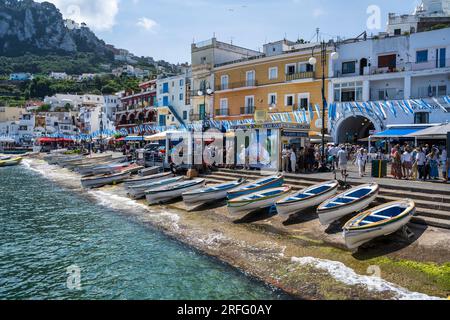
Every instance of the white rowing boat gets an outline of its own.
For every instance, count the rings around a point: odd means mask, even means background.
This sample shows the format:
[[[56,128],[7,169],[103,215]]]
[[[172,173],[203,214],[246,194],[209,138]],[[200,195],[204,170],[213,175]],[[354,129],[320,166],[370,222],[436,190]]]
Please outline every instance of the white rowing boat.
[[[344,227],[343,235],[347,246],[350,249],[355,249],[377,237],[386,236],[397,231],[409,223],[412,217],[414,216],[416,209],[415,203],[411,200],[403,200],[401,201],[396,201],[379,206],[360,214],[349,221]]]
[[[128,171],[123,171],[125,172],[120,172],[115,174],[103,175],[85,178],[81,179],[81,183],[83,187],[87,189],[92,188],[97,188],[102,187],[106,185],[115,184],[119,183],[125,180],[129,177],[131,173]]]
[[[215,185],[204,188],[191,191],[183,193],[183,199],[186,205],[186,206],[194,208],[202,205],[225,199],[227,196],[229,191],[238,187],[247,181],[243,178],[239,179],[239,180],[222,184]]]
[[[245,195],[228,201],[228,211],[232,214],[245,214],[250,213],[257,210],[262,209],[268,208],[274,206],[276,202],[286,197],[287,194],[291,191],[291,187],[279,187],[281,188],[276,188],[265,190],[248,195]]]
[[[281,200],[276,203],[277,210],[278,214],[287,215],[299,212],[305,209],[314,207],[319,205],[328,199],[336,194],[338,189],[339,185],[338,181],[331,181],[321,184],[315,185],[300,191],[288,197]]]
[[[160,181],[175,176],[170,172],[165,172],[167,173],[163,173],[155,174],[150,176],[135,178],[131,178],[124,182],[125,189],[133,186],[140,185],[146,183],[150,183]]]
[[[379,192],[379,185],[375,183],[364,185],[351,189],[332,198],[320,205],[317,211],[319,216],[319,219],[322,225],[328,225],[351,213],[358,212],[368,207],[376,198]]]
[[[147,190],[150,190],[177,183],[184,179],[183,177],[174,177],[172,178],[155,181],[152,182],[134,186],[127,188],[128,194],[128,196],[134,199],[139,199],[144,198]]]
[[[187,192],[192,190],[199,189],[205,186],[205,179],[196,179],[194,180],[181,182],[167,186],[146,191],[146,199],[149,204],[154,204],[163,203],[181,197],[183,193]]]
[[[265,190],[280,187],[284,184],[284,176],[281,174],[273,176],[264,178],[257,181],[240,187],[235,189],[228,192],[228,199],[232,199],[246,195]]]

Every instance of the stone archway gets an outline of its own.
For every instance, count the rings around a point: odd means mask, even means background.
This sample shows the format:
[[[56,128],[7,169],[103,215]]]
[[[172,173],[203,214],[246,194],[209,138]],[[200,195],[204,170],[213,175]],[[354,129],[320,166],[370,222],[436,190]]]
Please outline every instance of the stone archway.
[[[359,115],[351,116],[344,119],[339,123],[336,129],[335,136],[335,141],[338,143],[358,143],[358,140],[369,137],[372,130],[377,130],[376,126],[371,120],[366,117]]]

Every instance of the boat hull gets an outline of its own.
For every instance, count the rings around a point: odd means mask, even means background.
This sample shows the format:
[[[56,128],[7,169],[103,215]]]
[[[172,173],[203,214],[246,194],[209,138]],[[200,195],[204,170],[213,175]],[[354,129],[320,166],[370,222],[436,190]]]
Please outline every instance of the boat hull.
[[[174,190],[170,190],[162,192],[152,193],[148,193],[146,194],[146,198],[147,202],[151,205],[156,204],[167,202],[181,197],[184,192],[186,192],[201,188],[205,186],[205,181],[202,181],[204,182],[198,184],[187,187]]]
[[[148,190],[150,190],[156,187],[161,187],[176,184],[174,183],[178,183],[184,178],[180,177],[176,179],[172,179],[172,182],[170,182],[163,184],[164,180],[157,181],[140,186],[136,186],[134,187],[128,188],[128,196],[134,199],[140,199],[145,198],[146,192]],[[158,184],[157,186],[155,185]]]
[[[151,176],[140,178],[127,180],[124,183],[125,188],[131,188],[131,187],[140,185],[148,183],[157,182],[173,177],[173,174],[169,172],[169,173],[154,175],[156,176]]]
[[[275,188],[282,187],[284,183],[284,179],[282,176],[277,179],[267,184],[257,187],[250,189],[244,190],[245,186],[228,192],[228,199],[232,200],[233,199],[243,196]]]
[[[17,159],[13,159],[0,161],[0,167],[8,167],[15,166],[19,165],[22,161],[24,159],[20,158],[15,158]]]
[[[319,196],[308,199],[301,201],[297,201],[289,203],[277,203],[276,206],[278,214],[283,215],[288,215],[296,213],[309,208],[315,207],[319,205],[331,197],[337,194],[337,188],[335,188]]]
[[[186,206],[195,208],[204,204],[212,203],[216,201],[220,201],[227,198],[229,191],[234,189],[244,184],[247,181],[243,179],[233,183],[235,184],[231,183],[229,187],[210,192],[186,193],[183,194],[183,199],[186,205]]]
[[[83,188],[87,189],[94,188],[98,188],[102,187],[106,185],[115,184],[122,182],[128,178],[129,178],[130,174],[129,172],[123,172],[123,173],[107,176],[95,178],[82,179],[81,182]]]
[[[318,210],[319,220],[321,224],[325,226],[329,225],[338,220],[350,214],[366,209],[378,196],[378,191],[370,196],[362,200],[352,204],[326,210]]]
[[[237,215],[248,214],[255,211],[262,209],[270,208],[274,206],[277,202],[286,197],[286,196],[291,189],[289,188],[283,192],[275,196],[271,197],[264,198],[260,200],[239,200],[240,198],[236,199],[236,201],[230,200],[228,203],[228,210],[231,215]],[[257,194],[259,193],[254,193]]]

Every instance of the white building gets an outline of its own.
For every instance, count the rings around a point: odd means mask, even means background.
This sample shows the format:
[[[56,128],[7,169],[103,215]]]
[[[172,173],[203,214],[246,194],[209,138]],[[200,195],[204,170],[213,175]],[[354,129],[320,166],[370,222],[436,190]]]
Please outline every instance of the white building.
[[[51,79],[58,80],[66,80],[70,78],[67,74],[68,73],[62,72],[51,72],[49,76]]]
[[[177,126],[189,123],[189,116],[191,108],[189,93],[189,87],[191,79],[191,72],[189,71],[181,75],[158,79],[157,82],[157,95],[158,117],[159,125],[166,126],[176,125]]]
[[[450,0],[423,0],[421,4],[416,9],[413,14],[398,15],[394,13],[390,13],[388,18],[387,33],[390,35],[402,35],[411,33],[420,32],[427,30],[431,27],[438,24],[448,24],[450,21]]]
[[[396,124],[430,124],[450,121],[450,113],[445,112],[436,102],[434,98],[443,105],[442,97],[450,94],[450,28],[432,31],[416,33],[406,36],[389,37],[378,39],[374,38],[360,41],[354,41],[338,45],[339,59],[330,63],[329,102],[338,102],[338,119],[330,122],[331,134],[337,142],[366,138],[370,133],[383,130],[389,125]],[[434,110],[423,110],[413,103],[414,114],[407,114],[399,111],[396,116],[387,111],[387,119],[383,119],[375,114],[368,114],[363,108],[362,112],[356,105],[347,106],[349,102],[370,102],[400,100],[406,99],[424,99],[432,104]]]

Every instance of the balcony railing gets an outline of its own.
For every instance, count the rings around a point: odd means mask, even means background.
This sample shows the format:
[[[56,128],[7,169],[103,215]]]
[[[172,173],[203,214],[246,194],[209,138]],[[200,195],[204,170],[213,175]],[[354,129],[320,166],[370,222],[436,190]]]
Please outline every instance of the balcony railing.
[[[242,107],[240,111],[241,111],[241,115],[247,115],[254,114],[255,110],[255,107],[253,106],[245,106],[247,107]]]
[[[226,85],[222,84],[215,87],[216,92],[217,91],[230,90],[249,87],[254,87],[258,86],[258,81],[254,80],[248,80],[246,81],[245,81],[229,83]]]
[[[218,116],[228,116],[229,114],[229,110],[227,109],[216,109],[215,111],[215,115]]]
[[[202,114],[195,114],[191,113],[189,117],[191,122],[194,121],[200,121],[207,120],[211,119],[211,115],[206,113]]]
[[[290,74],[286,74],[286,81],[290,81],[306,79],[310,79],[315,77],[315,73],[312,71],[308,72],[301,72]]]

